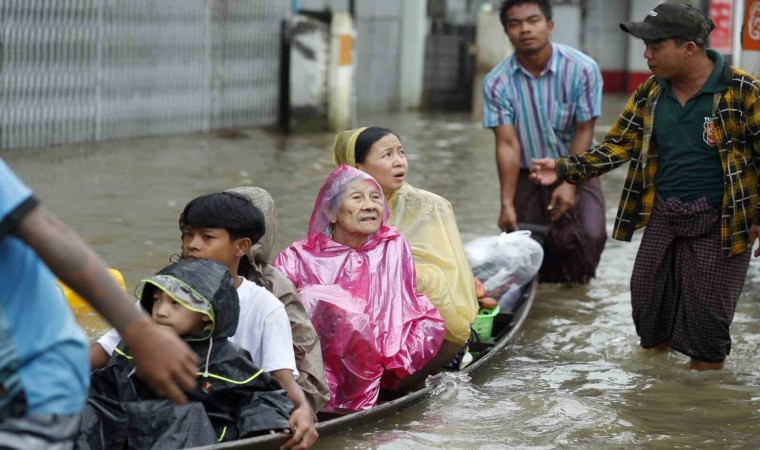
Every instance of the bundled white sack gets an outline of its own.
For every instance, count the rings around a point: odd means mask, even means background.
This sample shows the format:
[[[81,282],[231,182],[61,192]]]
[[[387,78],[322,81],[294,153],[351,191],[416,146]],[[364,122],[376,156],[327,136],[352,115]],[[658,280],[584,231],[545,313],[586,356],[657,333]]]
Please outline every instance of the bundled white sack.
[[[497,236],[484,237],[471,241],[465,245],[466,255],[474,274],[483,284],[487,296],[499,299],[499,305],[503,308],[508,307],[522,286],[531,281],[540,268],[543,258],[543,247],[531,237],[531,232],[523,229],[509,233],[502,233]]]

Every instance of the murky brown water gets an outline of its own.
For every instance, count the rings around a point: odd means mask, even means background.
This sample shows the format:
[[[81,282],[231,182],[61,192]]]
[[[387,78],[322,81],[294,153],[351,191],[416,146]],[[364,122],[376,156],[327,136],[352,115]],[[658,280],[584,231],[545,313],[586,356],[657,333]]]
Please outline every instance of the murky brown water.
[[[421,404],[377,424],[323,439],[318,448],[446,449],[553,448],[760,448],[760,277],[758,261],[753,261],[732,328],[734,347],[724,372],[694,373],[684,370],[687,359],[679,354],[654,354],[640,349],[630,317],[628,280],[639,241],[630,244],[609,240],[596,278],[589,286],[572,289],[542,284],[535,306],[516,342],[500,359],[470,379],[449,376],[441,393]],[[112,265],[123,272],[130,291],[140,278],[167,264],[170,255],[179,251],[178,215],[186,202],[198,195],[240,185],[255,185],[269,189],[278,204],[281,224],[277,245],[281,248],[303,235],[318,187],[330,169],[331,134],[285,137],[262,130],[247,130],[240,140],[205,135],[155,138],[0,154],[37,193],[46,205],[75,229]],[[410,154],[411,183],[447,197],[454,206],[464,239],[495,233],[498,202],[492,136],[468,115],[407,114],[366,118],[365,122],[397,129]],[[608,231],[612,223],[626,169],[620,169],[602,179],[607,201]],[[105,326],[94,316],[79,316],[91,337],[99,334]],[[608,124],[621,106],[621,98],[609,97],[601,124]]]

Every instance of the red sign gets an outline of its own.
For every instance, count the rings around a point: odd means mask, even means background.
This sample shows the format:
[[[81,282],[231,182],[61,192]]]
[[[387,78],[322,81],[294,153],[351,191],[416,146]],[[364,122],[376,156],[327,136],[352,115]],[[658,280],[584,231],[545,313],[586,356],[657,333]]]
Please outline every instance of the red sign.
[[[717,27],[711,32],[709,40],[709,47],[723,54],[731,54],[732,50],[733,20],[733,0],[710,0],[709,11],[709,15]]]
[[[760,50],[760,0],[748,0],[746,4],[742,37],[742,47],[746,50]]]

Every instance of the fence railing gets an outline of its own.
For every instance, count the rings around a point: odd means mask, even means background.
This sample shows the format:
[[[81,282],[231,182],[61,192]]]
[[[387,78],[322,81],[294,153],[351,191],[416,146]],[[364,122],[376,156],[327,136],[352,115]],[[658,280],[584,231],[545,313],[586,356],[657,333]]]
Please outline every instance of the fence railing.
[[[0,149],[44,146],[76,142],[188,132],[276,123],[278,113],[280,58],[280,25],[289,12],[289,2],[281,0],[0,0]]]

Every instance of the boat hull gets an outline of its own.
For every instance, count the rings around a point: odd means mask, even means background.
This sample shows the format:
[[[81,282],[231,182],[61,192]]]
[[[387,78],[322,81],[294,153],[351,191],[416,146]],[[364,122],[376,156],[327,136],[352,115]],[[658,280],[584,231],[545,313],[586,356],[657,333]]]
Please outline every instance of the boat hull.
[[[520,304],[514,310],[500,313],[494,319],[493,338],[492,342],[478,343],[472,343],[469,348],[480,353],[478,358],[465,368],[457,372],[468,374],[475,372],[492,360],[513,341],[526,319],[535,299],[538,283],[537,276],[533,281],[525,287]],[[424,400],[434,394],[437,384],[434,377],[425,388],[412,392],[394,400],[384,403],[367,410],[319,422],[316,426],[317,430],[321,437],[345,431],[365,424],[374,423],[383,418],[394,414]],[[283,433],[279,433],[197,448],[194,450],[257,450],[278,449],[290,436]]]

